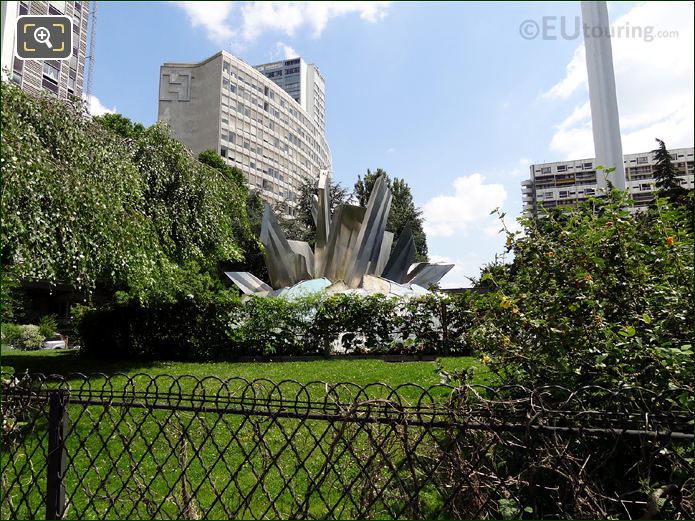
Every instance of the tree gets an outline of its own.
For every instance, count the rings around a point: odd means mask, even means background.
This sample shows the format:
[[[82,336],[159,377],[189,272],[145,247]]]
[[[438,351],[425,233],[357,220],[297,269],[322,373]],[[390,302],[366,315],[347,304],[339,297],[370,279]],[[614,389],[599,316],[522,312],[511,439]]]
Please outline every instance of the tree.
[[[243,258],[236,231],[247,225],[245,208],[246,194],[217,171],[195,159],[165,126],[157,124],[145,129],[118,115],[95,121],[84,117],[81,108],[45,97],[34,98],[10,83],[2,82],[0,119],[2,124],[0,154],[2,162],[1,195],[0,258],[3,277],[10,276],[20,281],[37,281],[50,285],[63,284],[86,296],[99,293],[107,298],[119,292],[142,301],[174,298],[178,295],[194,294],[196,288],[219,287],[218,267],[221,263]],[[123,134],[134,136],[124,140]]]
[[[223,174],[226,179],[243,189],[246,197],[246,221],[235,230],[238,242],[244,253],[241,260],[234,262],[225,262],[222,267],[222,271],[247,271],[264,280],[268,280],[268,275],[263,256],[263,252],[259,240],[264,204],[257,191],[248,189],[243,173],[239,168],[229,166],[215,150],[210,149],[200,153],[198,157],[199,161],[210,166]]]
[[[316,224],[313,219],[312,213],[313,197],[318,194],[318,188],[316,180],[305,179],[299,187],[298,199],[294,217],[287,217],[283,215],[284,211],[282,205],[276,206],[276,213],[279,217],[279,223],[286,235],[288,239],[299,240],[305,241],[313,245],[315,241]],[[332,216],[337,206],[344,204],[349,200],[350,195],[347,189],[337,182],[329,181],[329,208]]]
[[[119,135],[124,138],[134,138],[141,134],[146,128],[140,123],[134,123],[128,118],[120,114],[114,113],[108,113],[103,115],[94,117],[93,120],[108,130],[112,133]]]
[[[200,153],[198,156],[199,161],[221,172],[230,180],[234,181],[238,186],[243,188],[246,187],[245,177],[242,171],[236,167],[230,167],[220,155],[214,149],[209,149]]]
[[[416,261],[421,262],[427,261],[428,250],[423,225],[422,210],[416,207],[414,203],[410,186],[405,180],[397,178],[391,179],[383,169],[378,168],[375,172],[368,170],[364,178],[358,175],[358,180],[355,185],[355,196],[359,205],[366,207],[370,196],[378,177],[384,175],[388,186],[391,191],[393,197],[386,229],[394,234],[394,246],[405,227],[409,227],[413,235],[416,251]]]
[[[667,198],[674,203],[683,203],[687,197],[687,190],[681,186],[678,176],[678,172],[672,163],[671,156],[663,140],[656,138],[658,144],[658,148],[652,151],[655,157],[656,163],[654,167],[654,176],[659,195]]]

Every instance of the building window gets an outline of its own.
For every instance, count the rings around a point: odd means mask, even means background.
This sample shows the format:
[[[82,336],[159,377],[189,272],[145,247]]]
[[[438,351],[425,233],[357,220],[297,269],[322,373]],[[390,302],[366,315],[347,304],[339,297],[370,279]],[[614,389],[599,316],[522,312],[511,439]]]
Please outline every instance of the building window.
[[[223,147],[222,146],[220,150],[220,154],[223,158],[227,157],[227,149]]]
[[[60,73],[60,62],[58,61],[45,60],[43,66],[43,71],[42,86],[55,94],[58,94],[58,85]]]
[[[227,73],[231,72],[230,71],[230,64],[228,62],[224,62],[223,65],[223,71]]]
[[[543,167],[541,173],[544,174],[550,174],[551,172],[551,167]]]
[[[18,58],[14,58],[13,65],[13,72],[12,81],[21,86],[22,79],[23,73],[23,67],[24,61]]]
[[[590,162],[587,162],[583,163],[583,169],[588,170],[590,170],[592,167],[592,163]]]
[[[50,1],[49,4],[49,14],[61,14],[65,13],[66,7],[66,2],[67,1],[64,0],[60,1]]]
[[[65,13],[66,3],[65,1],[50,1],[48,8],[48,15],[61,15]]]
[[[229,132],[228,137],[228,142],[232,144],[235,144],[235,135],[233,132]]]
[[[565,165],[558,165],[557,167],[557,171],[560,172],[565,172],[567,170],[567,166]]]
[[[648,156],[641,156],[637,158],[637,163],[640,164],[646,164],[648,161]]]
[[[69,94],[74,95],[75,91],[76,79],[76,72],[74,69],[70,69],[69,73],[68,82],[68,90]]]

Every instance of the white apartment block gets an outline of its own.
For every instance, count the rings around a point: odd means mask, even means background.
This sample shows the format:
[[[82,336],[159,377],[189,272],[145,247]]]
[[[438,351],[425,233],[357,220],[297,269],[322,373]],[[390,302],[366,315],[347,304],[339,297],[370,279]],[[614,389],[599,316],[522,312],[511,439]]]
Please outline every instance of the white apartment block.
[[[81,98],[83,90],[85,62],[86,58],[89,5],[89,1],[2,1],[2,18],[1,22],[2,36],[1,64],[4,80],[6,75],[24,90],[35,95],[45,93],[64,99],[71,97]],[[72,36],[73,50],[71,58],[64,60],[22,60],[15,56],[16,30],[17,18],[22,15],[65,15],[72,18]]]
[[[596,159],[583,159],[530,165],[530,178],[522,182],[522,197],[524,214],[536,214],[539,210],[560,207],[572,207],[590,197],[605,193],[606,184],[605,173],[601,170],[596,170]],[[650,152],[623,155],[627,188],[637,209],[648,206],[653,200],[656,189],[653,171],[655,163],[654,154]],[[673,164],[679,173],[679,178],[683,187],[690,190],[694,189],[694,148],[670,149]]]
[[[160,67],[160,79],[158,119],[170,125],[176,138],[190,148],[194,154],[210,149],[217,150],[230,166],[236,166],[244,173],[250,187],[258,190],[262,198],[272,204],[283,203],[288,214],[293,215],[299,188],[304,179],[316,180],[322,170],[332,171],[331,155],[324,133],[323,80],[313,66],[308,66],[300,59],[283,61],[281,67],[268,67],[274,64],[259,65],[263,72],[224,50],[199,63],[166,63]],[[283,83],[275,82],[280,76],[268,77],[269,72],[283,71]],[[287,69],[304,68],[305,74],[286,74]],[[320,86],[320,105],[313,95]]]
[[[261,72],[293,97],[319,126],[325,133],[325,82],[317,66],[313,64],[308,64],[301,58],[295,58],[254,66]]]

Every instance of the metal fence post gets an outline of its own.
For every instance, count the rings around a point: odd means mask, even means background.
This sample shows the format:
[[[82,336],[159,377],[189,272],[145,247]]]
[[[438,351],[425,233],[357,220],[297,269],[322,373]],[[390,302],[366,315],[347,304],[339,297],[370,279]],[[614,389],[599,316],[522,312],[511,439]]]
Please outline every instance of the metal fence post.
[[[62,389],[50,391],[49,398],[48,452],[46,492],[46,519],[61,519],[65,509],[65,488],[64,477],[66,466],[66,451],[65,438],[67,426],[67,405],[69,394],[67,390]]]

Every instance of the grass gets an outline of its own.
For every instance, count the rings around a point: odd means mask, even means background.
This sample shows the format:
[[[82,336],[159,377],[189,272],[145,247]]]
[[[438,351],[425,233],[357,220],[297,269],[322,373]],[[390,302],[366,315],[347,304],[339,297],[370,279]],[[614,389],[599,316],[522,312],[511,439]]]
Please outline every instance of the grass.
[[[70,507],[65,517],[101,518],[106,517],[133,518],[194,516],[185,510],[187,504],[210,518],[280,517],[297,510],[297,501],[307,500],[309,517],[326,517],[328,504],[335,506],[334,516],[354,518],[363,494],[373,492],[365,478],[384,480],[394,471],[387,465],[401,461],[420,431],[410,427],[411,438],[403,438],[389,426],[288,418],[270,419],[257,415],[204,413],[111,406],[70,404],[68,408],[71,429],[66,441],[68,462],[65,480]],[[133,362],[105,362],[86,359],[73,351],[19,351],[3,348],[1,363],[4,369],[11,366],[15,373],[92,374],[160,375],[255,379],[339,382],[352,382],[361,386],[380,381],[388,385],[415,384],[426,387],[440,383],[439,366],[433,362],[406,362],[390,363],[379,360],[323,360],[303,362],[229,363]],[[37,422],[23,430],[11,450],[0,455],[0,469],[4,476],[0,514],[7,519],[9,502],[19,506],[18,516],[29,518],[43,515],[46,449],[46,408],[25,417],[37,417]],[[490,383],[479,362],[471,357],[442,357],[440,366],[449,373],[474,367],[477,383]],[[436,459],[437,445],[431,437],[417,451]],[[398,393],[404,398],[417,398],[419,392],[413,386]],[[437,510],[442,502],[436,494],[423,502]],[[345,485],[355,479],[354,492],[344,496]],[[314,386],[310,395],[325,393],[325,386]],[[313,489],[319,476],[324,476],[318,490]],[[16,476],[22,485],[8,486]],[[193,490],[195,499],[192,503],[186,499]],[[22,505],[21,498],[26,495],[30,500]],[[437,436],[447,436],[442,429]],[[289,438],[292,448],[285,447]],[[337,435],[341,442],[334,446]],[[125,379],[116,379],[116,386]]]
[[[23,372],[66,375],[77,372],[89,375],[96,373],[112,374],[123,373],[130,375],[145,373],[153,376],[166,374],[174,376],[191,375],[198,377],[214,376],[223,379],[241,377],[250,380],[261,378],[277,381],[292,379],[302,383],[321,381],[330,383],[347,382],[363,385],[378,382],[394,386],[411,383],[426,387],[440,383],[438,363],[421,361],[407,362],[387,362],[380,360],[324,360],[296,362],[267,362],[245,363],[227,362],[205,363],[177,362],[144,362],[104,361],[82,358],[77,351],[61,350],[22,351],[3,347],[1,363],[2,367],[12,367],[15,375]],[[490,376],[478,359],[471,357],[441,357],[440,362],[442,368],[450,374],[471,368],[475,371],[473,382],[485,384],[490,382]]]

